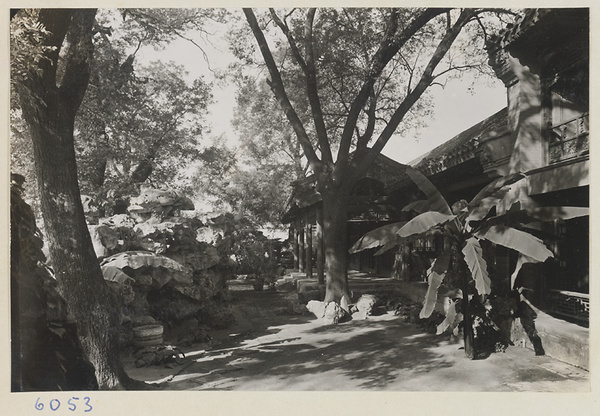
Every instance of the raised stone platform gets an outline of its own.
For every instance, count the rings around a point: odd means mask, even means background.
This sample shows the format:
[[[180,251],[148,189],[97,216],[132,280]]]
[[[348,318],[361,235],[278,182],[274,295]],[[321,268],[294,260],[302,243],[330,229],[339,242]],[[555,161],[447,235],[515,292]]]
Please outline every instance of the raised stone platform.
[[[542,340],[542,344],[548,356],[578,367],[589,370],[589,329],[551,316],[536,309],[538,316],[536,320],[536,328]],[[365,273],[349,272],[349,284],[354,302],[363,294],[370,294],[381,296],[396,294],[407,297],[415,302],[423,302],[427,289],[427,282],[404,282],[389,278],[377,277]],[[311,300],[323,300],[325,293],[325,285],[319,285],[316,279],[307,279],[305,273],[290,273],[280,281],[293,286],[298,294],[298,301],[304,304]],[[517,318],[513,324],[512,337],[514,343],[533,350],[531,343]],[[443,313],[443,297],[439,297],[435,310]]]
[[[353,302],[357,300],[364,294],[371,294],[382,297],[400,294],[403,283],[395,279],[375,276],[365,273],[351,271],[349,274],[349,284]],[[307,279],[305,274],[299,273],[292,273],[278,281],[283,285],[293,281],[297,292],[300,303],[306,303],[311,300],[323,300],[325,295],[325,285],[319,285],[317,279]]]
[[[542,345],[548,356],[578,367],[589,370],[589,329],[554,317],[536,309],[537,317],[535,322],[538,333],[542,341]],[[427,283],[405,282],[400,282],[399,289],[401,293],[416,302],[423,302],[427,289]],[[533,346],[517,318],[513,323],[512,334],[512,339],[515,344],[533,350]],[[443,313],[443,298],[439,297],[435,309]]]
[[[589,329],[554,317],[536,309],[537,317],[535,321],[536,329],[542,341],[542,345],[546,354],[551,357],[567,363],[584,369],[589,370]],[[526,348],[533,349],[533,347],[518,319],[513,324],[512,334],[513,342]]]

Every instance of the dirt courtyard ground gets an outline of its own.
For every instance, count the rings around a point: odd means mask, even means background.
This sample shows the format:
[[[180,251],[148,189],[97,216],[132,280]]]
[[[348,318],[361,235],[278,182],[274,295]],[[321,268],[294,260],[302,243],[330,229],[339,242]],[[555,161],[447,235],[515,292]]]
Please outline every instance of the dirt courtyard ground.
[[[424,333],[420,328],[391,313],[363,320],[356,320],[333,326],[323,326],[313,316],[292,314],[288,311],[285,292],[257,292],[240,287],[231,292],[237,323],[227,330],[214,332],[211,344],[181,348],[186,356],[179,362],[161,366],[135,368],[132,360],[126,362],[128,374],[132,377],[152,383],[161,383],[162,390],[287,391],[366,391],[493,392],[589,392],[589,372],[547,357],[536,357],[533,351],[516,346],[511,347],[504,353],[495,353],[486,359],[474,361],[466,359],[459,343],[450,341],[447,337]]]

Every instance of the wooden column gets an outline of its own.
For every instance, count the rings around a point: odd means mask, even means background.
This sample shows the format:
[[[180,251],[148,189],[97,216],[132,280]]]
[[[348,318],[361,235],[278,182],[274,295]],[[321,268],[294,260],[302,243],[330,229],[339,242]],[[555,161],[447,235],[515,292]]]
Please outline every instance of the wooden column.
[[[410,275],[411,249],[410,245],[407,243],[403,243],[401,246],[401,258],[402,256],[401,263],[401,280],[407,282],[412,280]]]
[[[306,259],[306,270],[307,278],[312,278],[313,273],[312,254],[313,254],[312,249],[312,225],[307,213],[306,219],[305,230],[305,241],[306,247],[305,251]]]
[[[323,215],[322,206],[318,206],[316,213],[316,256],[317,278],[319,284],[324,284],[324,269],[325,261],[323,239]]]
[[[299,232],[298,227],[296,223],[294,223],[293,228],[293,249],[294,263],[294,267],[293,265],[294,270],[299,270]]]
[[[304,234],[304,228],[302,224],[303,223],[299,223],[298,230],[298,245],[299,249],[298,253],[299,265],[298,269],[300,273],[305,271],[305,249],[304,244],[305,246],[304,239],[305,241]]]

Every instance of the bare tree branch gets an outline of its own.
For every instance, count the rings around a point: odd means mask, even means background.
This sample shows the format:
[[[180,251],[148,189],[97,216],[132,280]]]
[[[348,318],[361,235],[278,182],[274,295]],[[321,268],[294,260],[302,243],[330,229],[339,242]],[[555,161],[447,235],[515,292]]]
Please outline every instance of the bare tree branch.
[[[312,8],[307,11],[305,26],[305,47],[307,58],[307,75],[306,79],[307,89],[307,93],[311,107],[314,122],[318,140],[321,150],[322,158],[325,163],[333,163],[333,159],[326,127],[324,122],[321,104],[318,93],[316,73],[313,45],[313,27],[314,17],[316,12],[316,8]]]
[[[308,68],[306,63],[304,59],[301,54],[297,44],[287,24],[279,18],[274,9],[270,8],[269,10],[271,17],[276,25],[277,25],[286,37],[291,50],[294,57],[296,61],[301,68],[305,76],[308,76]]]
[[[433,72],[445,55],[464,26],[473,15],[473,10],[463,10],[457,20],[445,34],[430,59],[418,83],[415,88],[403,101],[398,107],[385,128],[382,132],[372,148],[373,152],[366,158],[359,170],[361,171],[368,166],[373,159],[379,154],[390,138],[403,118],[428,87],[434,79]]]
[[[244,8],[243,10],[247,20],[256,39],[272,79],[269,83],[278,101],[296,134],[311,167],[316,172],[320,170],[322,166],[321,160],[318,157],[311,143],[307,133],[298,115],[294,109],[286,93],[282,78],[263,33],[259,26],[252,9]]]
[[[426,9],[420,13],[402,30],[399,29],[397,19],[397,11],[393,10],[390,14],[385,34],[376,53],[375,53],[368,76],[354,100],[343,131],[336,165],[335,180],[343,177],[348,166],[348,157],[353,134],[354,127],[358,119],[359,115],[370,96],[373,86],[389,62],[401,48],[413,35],[430,21],[444,12],[449,9]]]
[[[476,69],[480,66],[478,65],[458,65],[454,66],[451,66],[437,74],[433,75],[434,79],[438,78],[443,75],[453,71],[463,71],[471,69]]]

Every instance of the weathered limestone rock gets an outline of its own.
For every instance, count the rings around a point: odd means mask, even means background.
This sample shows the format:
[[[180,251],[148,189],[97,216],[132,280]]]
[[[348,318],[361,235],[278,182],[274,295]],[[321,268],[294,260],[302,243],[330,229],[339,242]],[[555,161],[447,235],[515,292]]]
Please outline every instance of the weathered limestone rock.
[[[193,245],[195,251],[191,252],[185,252],[181,251],[173,253],[168,253],[169,257],[177,261],[195,271],[200,271],[209,269],[217,265],[221,262],[221,257],[217,250],[217,248],[206,243],[197,242],[197,243]]]
[[[323,317],[324,315],[325,310],[325,306],[324,302],[315,300],[310,300],[306,305],[307,310],[315,315],[319,319]]]
[[[117,231],[105,225],[92,225],[88,227],[92,241],[95,253],[98,258],[103,258],[111,254],[113,250],[117,248],[119,244],[119,235]]]
[[[194,210],[194,203],[189,198],[179,195],[173,191],[151,188],[142,188],[139,196],[130,199],[130,205],[128,210],[133,217],[140,221],[147,221],[153,218],[153,222],[159,222],[170,216],[179,216],[181,210]]]
[[[135,353],[136,360],[135,361],[135,366],[139,368],[140,367],[155,365],[165,364],[173,362],[180,363],[180,357],[184,359],[185,355],[177,348],[169,345],[162,345],[158,346],[148,346]]]
[[[374,314],[378,299],[373,295],[366,294],[361,296],[358,300],[353,306],[351,310],[353,319],[366,319],[370,316]]]
[[[99,225],[104,225],[108,226],[112,228],[126,228],[130,229],[134,227],[136,223],[129,215],[125,214],[118,214],[110,217],[104,218],[99,219]]]
[[[180,216],[180,211],[194,209],[193,202],[171,191],[144,188],[138,196],[130,199],[129,214],[121,214],[99,220],[99,225],[94,228],[95,242],[99,258],[104,257],[102,267],[105,278],[122,299],[125,313],[124,324],[128,325],[137,315],[146,316],[151,315],[156,320],[167,325],[176,325],[193,317],[202,319],[203,324],[209,321],[211,326],[226,325],[232,321],[228,313],[219,318],[216,303],[227,298],[227,288],[226,281],[234,267],[230,258],[231,251],[230,220],[227,216],[204,220],[209,226],[198,218]]]
[[[334,302],[330,302],[325,305],[325,309],[324,313],[323,320],[325,324],[336,324],[347,321],[351,318],[348,312],[344,309],[338,304]]]
[[[194,343],[208,343],[213,339],[209,334],[209,330],[207,326],[202,324],[195,318],[190,318],[188,319],[176,324],[169,332],[169,337],[175,341],[177,345],[182,346]]]
[[[347,321],[351,318],[348,312],[345,310],[338,304],[334,302],[330,302],[326,304],[321,301],[312,300],[307,303],[306,308],[325,324],[335,324]]]

